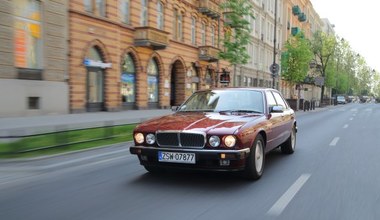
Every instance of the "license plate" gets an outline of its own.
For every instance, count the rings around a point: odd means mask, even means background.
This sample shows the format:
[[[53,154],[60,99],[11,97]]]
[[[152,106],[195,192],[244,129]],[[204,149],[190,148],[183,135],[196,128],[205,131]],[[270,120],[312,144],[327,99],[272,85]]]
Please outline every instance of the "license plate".
[[[195,164],[195,153],[188,153],[170,152],[165,152],[159,151],[158,154],[158,161],[161,162],[181,163],[191,164]]]

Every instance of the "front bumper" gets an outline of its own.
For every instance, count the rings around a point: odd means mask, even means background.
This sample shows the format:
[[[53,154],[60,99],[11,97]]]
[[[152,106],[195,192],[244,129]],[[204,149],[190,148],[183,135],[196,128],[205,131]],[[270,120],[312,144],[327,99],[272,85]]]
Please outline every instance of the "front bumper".
[[[148,166],[154,166],[166,168],[173,168],[197,170],[225,171],[237,171],[245,169],[245,162],[250,152],[249,148],[238,150],[223,150],[201,149],[192,149],[170,148],[164,148],[141,146],[131,146],[130,149],[130,153],[138,156],[141,165]],[[159,162],[158,159],[158,151],[172,152],[189,153],[195,153],[196,160],[195,164],[185,164],[179,163]],[[221,161],[228,161],[228,165],[221,163]]]

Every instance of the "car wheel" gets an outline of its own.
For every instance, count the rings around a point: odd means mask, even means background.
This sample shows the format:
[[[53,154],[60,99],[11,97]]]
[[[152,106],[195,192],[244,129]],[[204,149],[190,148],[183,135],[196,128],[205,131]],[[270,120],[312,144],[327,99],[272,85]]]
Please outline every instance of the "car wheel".
[[[265,160],[265,153],[264,151],[265,147],[265,143],[263,137],[259,134],[258,134],[251,148],[251,151],[246,161],[246,166],[244,172],[244,176],[248,179],[252,180],[256,180],[260,178],[262,176],[264,168]]]
[[[287,154],[293,154],[295,150],[296,142],[296,129],[294,125],[291,132],[291,134],[287,140],[281,145],[281,149],[282,153]]]

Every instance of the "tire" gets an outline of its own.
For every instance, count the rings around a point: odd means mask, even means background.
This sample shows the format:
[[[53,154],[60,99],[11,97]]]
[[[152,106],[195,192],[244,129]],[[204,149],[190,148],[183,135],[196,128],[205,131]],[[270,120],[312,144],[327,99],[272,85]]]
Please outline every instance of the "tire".
[[[281,145],[281,149],[282,153],[287,154],[293,154],[295,150],[296,142],[296,129],[294,125],[291,132],[291,134],[287,140]]]
[[[265,147],[265,143],[263,137],[259,134],[258,134],[251,148],[251,151],[246,161],[246,166],[243,174],[245,178],[249,179],[250,180],[257,180],[262,176],[264,168],[265,160],[265,150],[264,152]]]

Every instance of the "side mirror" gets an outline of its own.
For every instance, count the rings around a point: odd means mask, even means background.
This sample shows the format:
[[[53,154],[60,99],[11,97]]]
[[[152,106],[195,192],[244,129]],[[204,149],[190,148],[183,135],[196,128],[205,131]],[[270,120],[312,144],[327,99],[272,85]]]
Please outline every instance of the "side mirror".
[[[270,112],[273,113],[283,113],[284,111],[284,110],[283,106],[274,106],[270,108]]]

